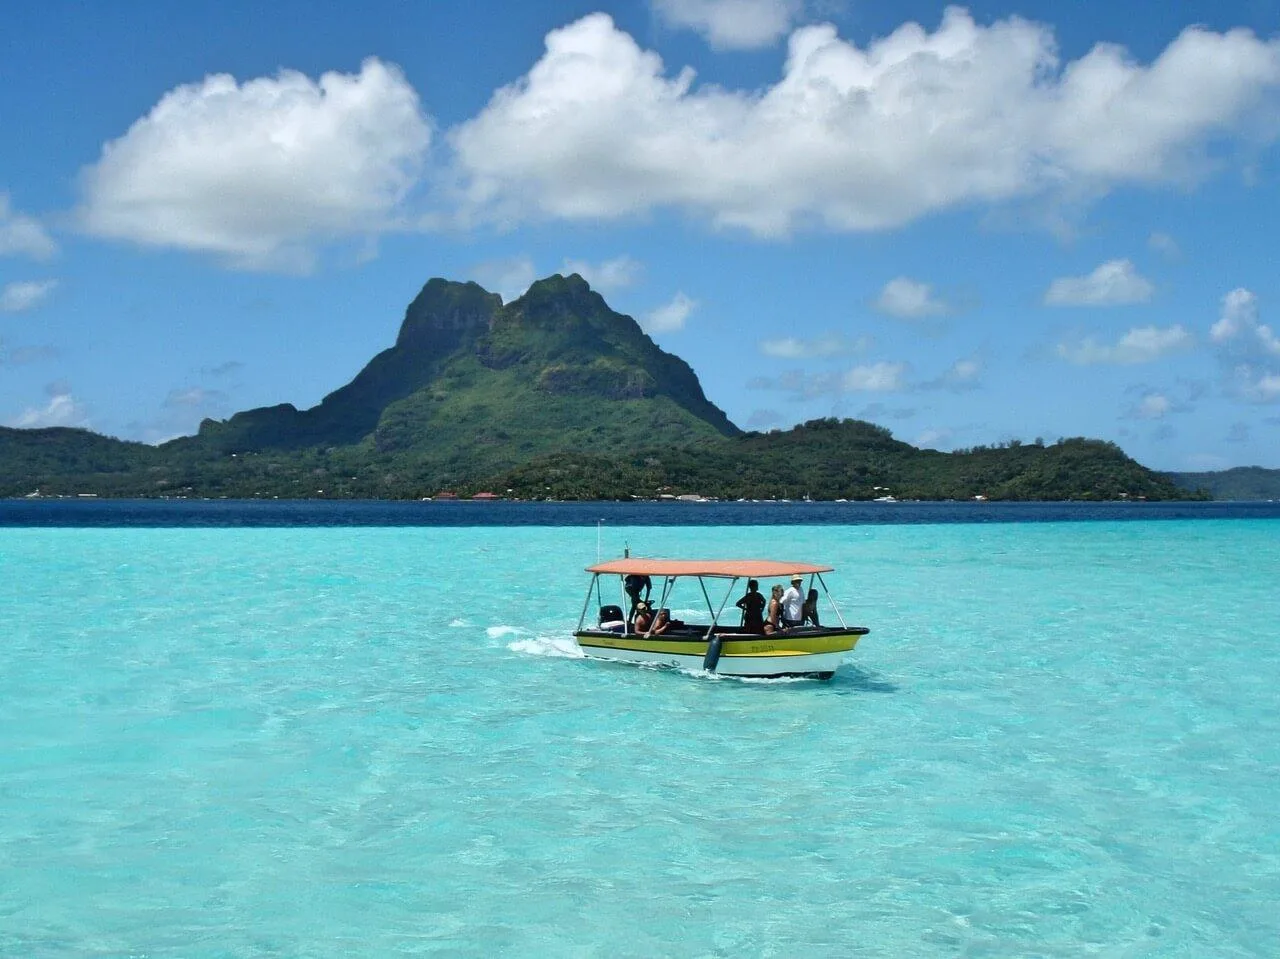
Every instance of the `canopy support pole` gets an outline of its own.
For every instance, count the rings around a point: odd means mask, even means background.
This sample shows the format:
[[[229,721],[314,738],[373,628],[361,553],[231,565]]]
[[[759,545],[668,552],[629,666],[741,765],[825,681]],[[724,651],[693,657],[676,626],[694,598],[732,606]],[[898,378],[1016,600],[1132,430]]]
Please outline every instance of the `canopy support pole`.
[[[583,629],[587,610],[589,607],[592,593],[598,583],[599,574],[593,574],[592,580],[589,584],[577,629],[579,632]]]
[[[828,600],[835,611],[842,628],[848,628],[844,620],[840,610],[821,575],[822,574],[816,574],[819,581]]]

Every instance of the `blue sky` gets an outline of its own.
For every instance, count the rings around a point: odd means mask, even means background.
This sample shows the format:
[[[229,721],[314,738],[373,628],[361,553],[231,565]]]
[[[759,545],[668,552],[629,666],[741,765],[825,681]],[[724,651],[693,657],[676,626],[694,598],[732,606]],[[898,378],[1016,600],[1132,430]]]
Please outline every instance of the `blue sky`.
[[[828,0],[640,0],[636,2],[298,3],[86,4],[58,0],[6,10],[0,68],[0,425],[74,425],[151,443],[194,431],[202,418],[285,401],[310,407],[393,341],[406,305],[428,278],[473,279],[511,299],[537,277],[574,270],[696,370],[708,395],[742,427],[766,430],[829,414],[871,419],[908,442],[946,450],[1013,439],[1101,436],[1154,468],[1280,467],[1280,300],[1274,223],[1280,222],[1280,8],[1273,2],[982,2],[963,7]]]

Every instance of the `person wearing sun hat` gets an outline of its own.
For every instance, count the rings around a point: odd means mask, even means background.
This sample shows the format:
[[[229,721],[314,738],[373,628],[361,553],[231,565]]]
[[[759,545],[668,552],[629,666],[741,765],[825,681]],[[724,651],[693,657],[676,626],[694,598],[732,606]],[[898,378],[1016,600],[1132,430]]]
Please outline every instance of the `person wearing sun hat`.
[[[633,623],[633,628],[636,633],[644,634],[652,627],[653,623],[654,617],[651,605],[646,600],[639,600],[636,605]]]
[[[804,597],[800,589],[804,579],[798,572],[791,576],[791,585],[784,593],[782,599],[782,619],[784,627],[794,627],[802,625]]]

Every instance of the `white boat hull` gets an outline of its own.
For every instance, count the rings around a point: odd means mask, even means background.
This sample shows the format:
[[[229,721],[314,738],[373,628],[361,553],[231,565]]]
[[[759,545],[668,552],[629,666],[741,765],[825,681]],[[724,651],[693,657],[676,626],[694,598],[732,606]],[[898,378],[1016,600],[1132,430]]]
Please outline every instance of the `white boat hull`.
[[[853,629],[846,632],[818,635],[807,634],[725,638],[715,672],[722,675],[745,677],[772,677],[805,676],[829,678],[838,668],[865,630]],[[655,637],[647,640],[640,637],[585,631],[575,637],[583,653],[588,657],[626,663],[671,667],[692,671],[702,671],[708,645],[702,640],[673,640]]]

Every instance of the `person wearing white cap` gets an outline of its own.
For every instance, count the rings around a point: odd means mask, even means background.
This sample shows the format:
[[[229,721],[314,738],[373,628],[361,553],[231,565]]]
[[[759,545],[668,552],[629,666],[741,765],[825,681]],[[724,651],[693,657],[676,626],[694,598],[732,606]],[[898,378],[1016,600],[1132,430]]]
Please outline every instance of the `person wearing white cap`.
[[[801,626],[803,619],[803,612],[804,598],[800,588],[803,582],[802,576],[798,572],[791,577],[791,585],[784,593],[782,599],[782,618],[784,627],[792,627]]]

